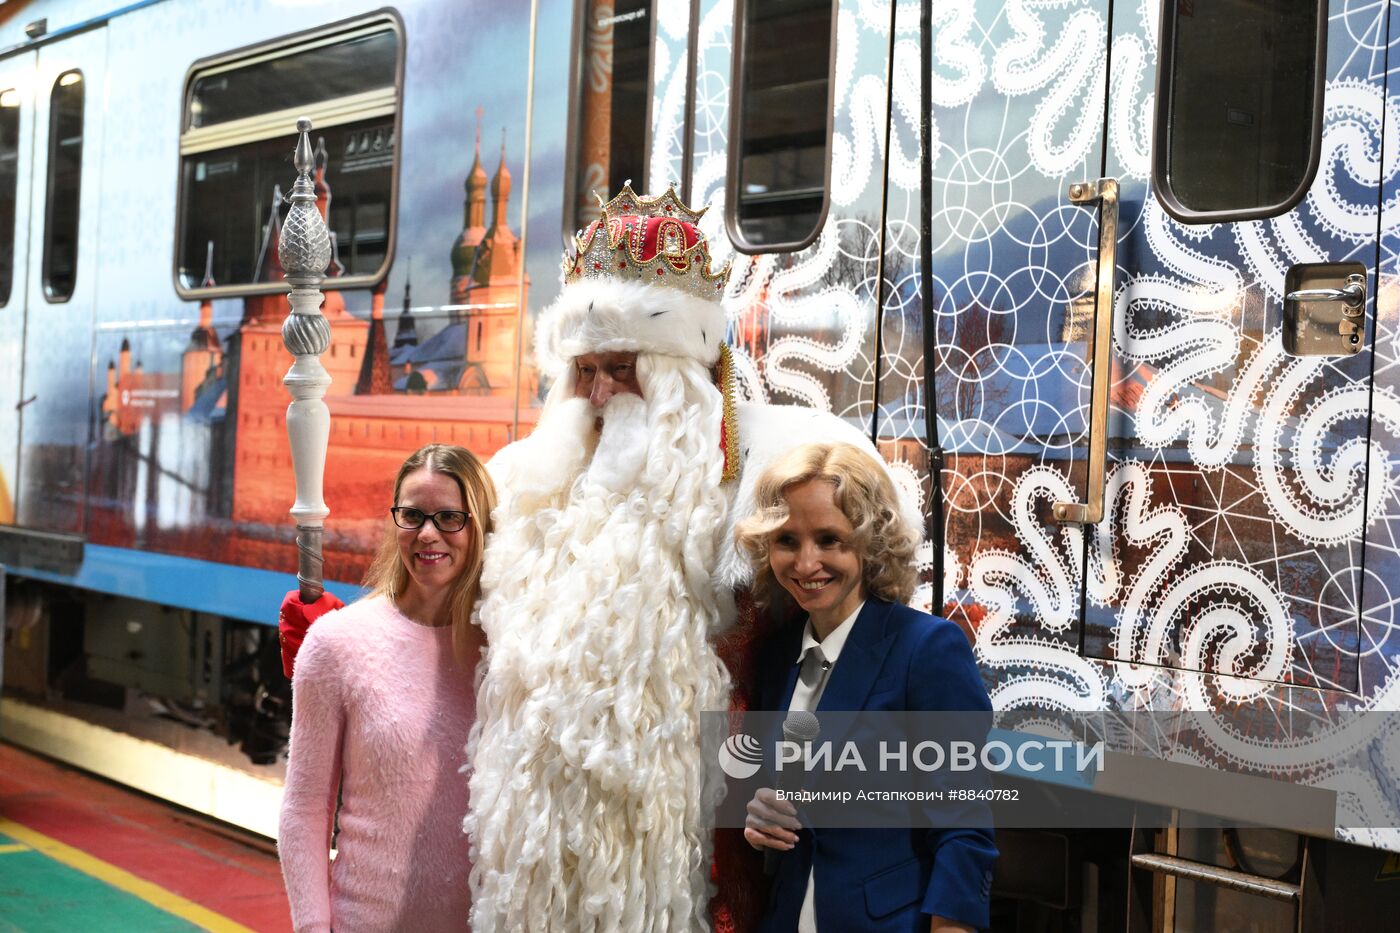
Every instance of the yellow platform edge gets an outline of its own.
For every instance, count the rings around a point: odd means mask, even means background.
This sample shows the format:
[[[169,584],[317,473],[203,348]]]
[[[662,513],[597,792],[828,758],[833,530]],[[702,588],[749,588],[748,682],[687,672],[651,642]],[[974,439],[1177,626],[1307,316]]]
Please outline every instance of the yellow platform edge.
[[[24,844],[32,850],[149,903],[162,911],[176,916],[212,933],[254,933],[250,929],[183,897],[80,850],[0,816],[0,833]]]

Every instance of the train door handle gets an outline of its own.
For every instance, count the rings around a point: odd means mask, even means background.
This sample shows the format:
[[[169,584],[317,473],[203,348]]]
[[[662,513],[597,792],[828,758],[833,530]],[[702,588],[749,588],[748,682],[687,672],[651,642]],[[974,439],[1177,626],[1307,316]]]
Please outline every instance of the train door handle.
[[[1364,306],[1366,298],[1365,278],[1354,274],[1343,288],[1328,288],[1302,289],[1288,292],[1285,297],[1291,301],[1341,301],[1348,310],[1358,311]]]
[[[1072,524],[1096,524],[1104,518],[1107,463],[1107,426],[1109,407],[1110,360],[1116,278],[1116,254],[1119,213],[1119,186],[1115,178],[1102,178],[1096,181],[1070,184],[1068,195],[1070,202],[1077,205],[1099,204],[1100,211],[1097,277],[1095,295],[1095,317],[1088,468],[1086,502],[1055,502],[1052,515],[1057,522]]]

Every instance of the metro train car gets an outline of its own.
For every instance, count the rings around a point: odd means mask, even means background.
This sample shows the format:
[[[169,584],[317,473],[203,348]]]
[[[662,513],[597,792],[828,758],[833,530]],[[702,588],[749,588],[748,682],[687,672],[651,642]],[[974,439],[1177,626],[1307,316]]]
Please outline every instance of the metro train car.
[[[1022,930],[1362,930],[1390,928],[1400,901],[1400,479],[1400,85],[1398,5],[1380,0],[531,0],[527,2],[304,0],[12,0],[0,6],[0,556],[7,576],[1,737],[271,834],[289,698],[277,664],[276,609],[295,569],[281,322],[288,308],[276,250],[298,116],[313,120],[318,201],[336,240],[324,310],[331,326],[326,551],[328,588],[352,599],[375,542],[396,464],[427,441],[462,443],[483,458],[531,430],[544,395],[531,358],[533,319],[558,294],[560,250],[622,184],[710,207],[701,224],[719,261],[734,262],[725,300],[737,373],[746,398],[826,409],[867,431],[930,517],[917,602],[964,627],[997,710],[1028,715],[1102,711],[1198,722],[1136,756],[1119,796],[1168,813],[1164,822],[1001,830],[995,928]],[[253,762],[191,791],[182,769],[197,733],[229,738]],[[1249,806],[1267,779],[1271,808],[1227,829],[1198,818]],[[151,708],[179,727],[153,741],[129,722]],[[1301,819],[1321,795],[1336,814],[1327,828]]]

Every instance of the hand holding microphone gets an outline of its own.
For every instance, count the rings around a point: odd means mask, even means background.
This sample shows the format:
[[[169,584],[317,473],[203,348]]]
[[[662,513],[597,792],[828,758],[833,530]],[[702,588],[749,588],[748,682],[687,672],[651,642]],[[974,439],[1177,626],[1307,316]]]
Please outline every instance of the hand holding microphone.
[[[796,832],[801,825],[796,816],[796,809],[789,800],[778,798],[778,792],[793,793],[802,789],[806,778],[805,768],[777,771],[777,791],[770,788],[760,788],[748,804],[744,835],[751,846],[765,850],[765,871],[771,875],[776,869],[778,853],[791,850],[797,840]],[[820,726],[817,717],[807,710],[790,711],[783,724],[783,741],[804,745],[815,741],[820,736]]]
[[[778,852],[790,850],[797,841],[796,832],[800,827],[795,808],[790,801],[778,798],[774,789],[765,787],[757,789],[753,798],[747,805],[747,814],[744,832],[745,839],[755,848],[770,850],[765,856]]]

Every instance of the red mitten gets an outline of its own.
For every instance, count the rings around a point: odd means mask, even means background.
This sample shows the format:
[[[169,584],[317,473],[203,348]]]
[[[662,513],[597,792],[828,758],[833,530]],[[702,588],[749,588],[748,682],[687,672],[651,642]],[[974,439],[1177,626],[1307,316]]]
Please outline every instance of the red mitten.
[[[311,624],[325,614],[343,607],[344,603],[329,591],[324,591],[321,597],[310,605],[303,604],[298,590],[294,589],[286,594],[279,613],[279,636],[284,672],[288,679],[292,677],[296,655]]]

